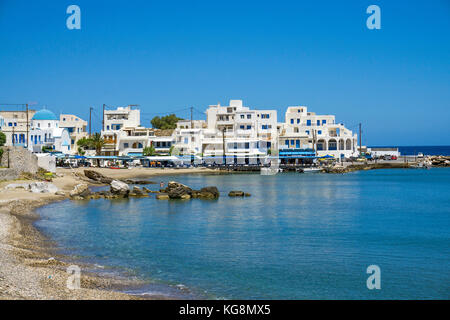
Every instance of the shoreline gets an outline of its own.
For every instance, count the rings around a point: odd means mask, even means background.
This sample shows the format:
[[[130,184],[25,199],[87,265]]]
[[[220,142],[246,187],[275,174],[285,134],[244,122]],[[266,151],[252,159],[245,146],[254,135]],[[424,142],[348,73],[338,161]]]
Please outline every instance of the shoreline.
[[[13,183],[29,183],[36,180],[20,180],[0,182],[0,186],[3,190],[0,194],[0,299],[4,300],[15,299],[47,300],[60,299],[66,300],[75,299],[129,300],[144,299],[171,299],[166,296],[157,296],[145,297],[119,292],[120,288],[144,285],[146,281],[119,278],[115,276],[91,272],[81,272],[80,289],[67,289],[67,280],[70,275],[66,270],[71,261],[83,268],[92,269],[92,265],[84,263],[72,256],[57,253],[57,244],[50,238],[41,233],[32,223],[41,218],[34,210],[51,203],[69,199],[68,193],[79,183],[87,183],[90,187],[102,185],[82,178],[84,168],[69,169],[57,168],[57,177],[53,179],[52,183],[57,186],[59,191],[66,192],[65,196],[46,193],[33,193],[19,189],[3,189],[7,185]],[[150,169],[136,168],[129,170],[119,170],[96,168],[95,170],[116,179],[148,178],[168,175],[216,173],[212,170],[203,168],[193,169]]]

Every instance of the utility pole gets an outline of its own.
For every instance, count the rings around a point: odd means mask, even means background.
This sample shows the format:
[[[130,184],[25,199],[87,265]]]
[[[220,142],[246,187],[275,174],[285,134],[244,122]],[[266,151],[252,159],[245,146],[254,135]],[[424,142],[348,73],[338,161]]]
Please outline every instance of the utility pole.
[[[362,136],[361,123],[359,123],[359,144],[360,146],[359,151],[361,157],[362,154]]]
[[[225,147],[225,127],[222,128],[223,145],[223,160],[224,164],[226,164],[226,160]]]
[[[191,105],[190,110],[190,117],[191,125],[191,129],[193,129],[193,108]]]
[[[91,123],[92,109],[94,108],[90,107],[89,112],[89,137],[91,137]]]
[[[29,121],[28,106],[28,102],[26,105],[26,148],[28,148],[29,138]]]
[[[103,104],[102,119],[102,131],[106,130],[105,129],[104,123],[105,113],[105,106],[107,105]]]
[[[317,155],[316,140],[316,129],[313,129],[313,148],[315,155],[316,157]]]

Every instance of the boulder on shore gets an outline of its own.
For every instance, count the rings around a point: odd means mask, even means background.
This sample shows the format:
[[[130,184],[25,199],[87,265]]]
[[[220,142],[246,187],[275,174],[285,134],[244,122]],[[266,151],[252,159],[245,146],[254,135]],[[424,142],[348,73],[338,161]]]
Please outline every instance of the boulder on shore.
[[[79,184],[74,187],[74,189],[69,193],[70,197],[84,197],[88,196],[91,192],[87,184]]]
[[[92,170],[84,170],[84,175],[88,178],[95,181],[107,184],[109,184],[114,180],[111,178],[107,177],[100,173],[96,171]]]
[[[110,184],[110,190],[112,194],[128,195],[130,191],[129,185],[125,183],[117,180],[112,180]]]
[[[55,193],[59,190],[58,189],[55,185],[51,183],[41,182],[33,182],[29,184],[30,188],[30,191],[34,193]]]

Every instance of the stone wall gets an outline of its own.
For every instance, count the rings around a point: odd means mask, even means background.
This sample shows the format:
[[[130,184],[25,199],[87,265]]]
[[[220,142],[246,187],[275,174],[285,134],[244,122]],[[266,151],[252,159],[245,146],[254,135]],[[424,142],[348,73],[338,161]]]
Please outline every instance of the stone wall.
[[[0,168],[0,181],[7,180],[14,180],[19,178],[20,174],[17,170],[13,169],[4,168]]]
[[[13,169],[19,174],[23,172],[36,173],[38,170],[38,160],[37,156],[28,150],[23,147],[7,147],[3,146],[2,149],[4,150],[3,155],[1,161],[1,167]]]

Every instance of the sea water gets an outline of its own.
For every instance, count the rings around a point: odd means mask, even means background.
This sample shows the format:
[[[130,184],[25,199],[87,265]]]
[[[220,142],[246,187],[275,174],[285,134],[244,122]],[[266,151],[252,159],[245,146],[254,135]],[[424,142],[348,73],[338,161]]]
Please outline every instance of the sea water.
[[[58,243],[63,252],[78,256],[82,260],[104,266],[110,271],[146,280],[146,285],[129,290],[134,293],[164,294],[180,298],[255,299],[450,299],[450,169],[446,168],[426,169],[394,169],[362,171],[345,174],[313,174],[283,173],[272,176],[262,176],[258,174],[192,175],[155,178],[157,182],[175,180],[195,188],[216,185],[221,193],[219,200],[157,200],[153,197],[124,200],[63,201],[42,207],[38,211],[42,218],[35,225]],[[380,267],[380,289],[369,290],[366,283],[369,276],[367,269],[371,264]],[[231,190],[241,190],[252,193],[250,198],[231,198],[226,195]],[[156,191],[160,184],[146,186]]]

